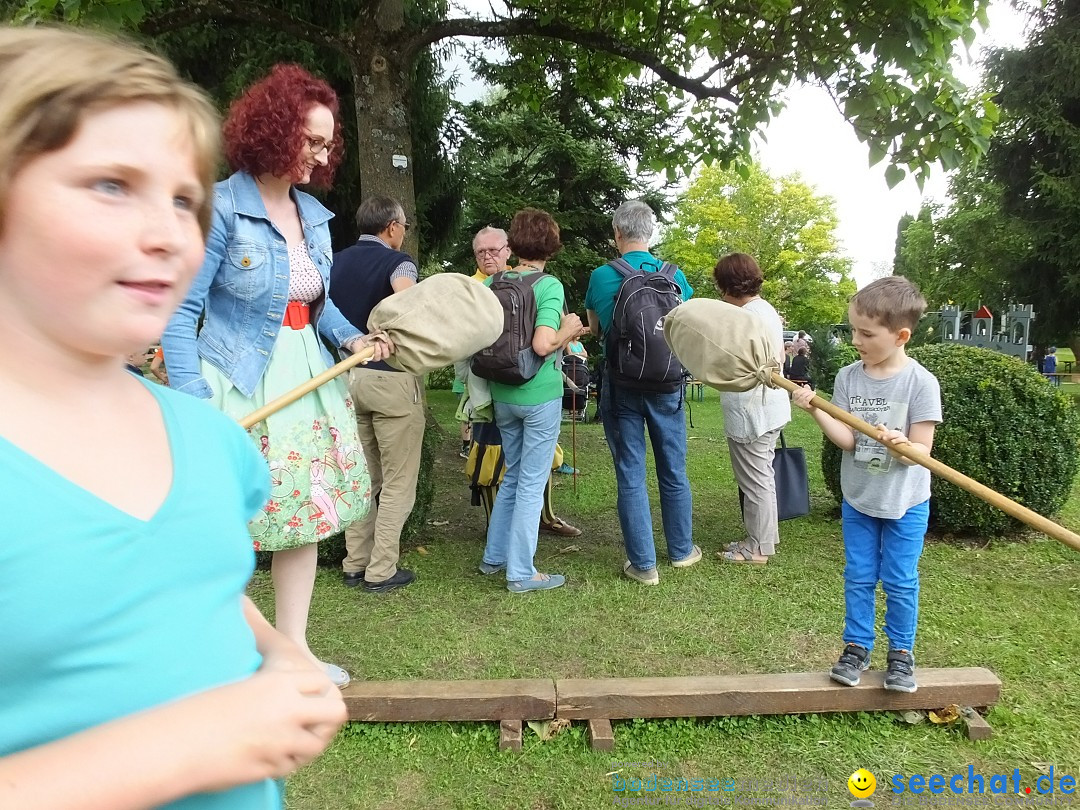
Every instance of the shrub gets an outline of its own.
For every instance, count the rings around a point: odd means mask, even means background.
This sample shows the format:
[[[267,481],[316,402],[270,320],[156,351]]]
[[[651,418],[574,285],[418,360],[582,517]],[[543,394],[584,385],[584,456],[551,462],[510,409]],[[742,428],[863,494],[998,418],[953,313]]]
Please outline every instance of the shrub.
[[[430,372],[426,375],[425,386],[425,390],[450,390],[455,378],[455,369],[454,365],[450,365]]]
[[[817,388],[831,392],[836,373],[843,367],[857,360],[859,355],[850,342],[841,338],[838,342],[833,336],[833,328],[827,324],[807,330],[813,340],[810,353],[810,376]]]
[[[933,344],[912,349],[909,353],[939,379],[941,387],[944,422],[935,431],[933,455],[942,462],[1040,514],[1053,516],[1066,500],[1080,463],[1077,440],[1080,431],[1080,421],[1072,401],[1021,360],[986,350],[949,344]],[[1005,534],[1017,531],[1022,524],[978,498],[935,476],[932,482],[931,527],[940,532],[987,535]],[[839,501],[840,451],[826,439],[822,455],[822,468],[828,488]]]

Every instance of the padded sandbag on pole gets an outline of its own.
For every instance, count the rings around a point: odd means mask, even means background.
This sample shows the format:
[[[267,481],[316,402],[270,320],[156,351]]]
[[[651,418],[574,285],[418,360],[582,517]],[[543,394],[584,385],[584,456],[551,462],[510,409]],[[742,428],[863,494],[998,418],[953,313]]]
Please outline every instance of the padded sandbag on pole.
[[[778,350],[763,320],[739,307],[713,299],[693,299],[672,310],[664,321],[665,341],[695,378],[720,391],[747,391],[761,385],[793,391],[800,387],[779,375]],[[1080,550],[1080,536],[907,444],[888,447],[901,456],[921,466],[1015,518],[1076,550]],[[881,428],[869,424],[850,413],[815,395],[811,403],[848,426],[877,441]]]
[[[488,288],[461,274],[445,273],[432,276],[381,301],[371,312],[368,325],[370,333],[385,332],[395,345],[395,353],[386,359],[388,363],[408,373],[421,375],[464,359],[495,342],[502,332],[504,318],[502,305]],[[239,422],[243,427],[248,428],[353,367],[370,359],[374,354],[374,348],[365,348],[253,412]]]

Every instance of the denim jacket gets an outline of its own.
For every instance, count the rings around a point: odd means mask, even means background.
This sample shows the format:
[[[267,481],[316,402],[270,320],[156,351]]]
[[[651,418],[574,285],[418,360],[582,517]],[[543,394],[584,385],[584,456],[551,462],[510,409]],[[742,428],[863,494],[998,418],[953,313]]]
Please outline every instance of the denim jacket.
[[[200,370],[200,357],[222,371],[240,393],[251,397],[267,366],[282,324],[288,298],[290,275],[287,242],[269,218],[253,177],[242,171],[215,185],[212,225],[207,238],[205,259],[186,297],[166,328],[162,340],[171,387],[208,400],[214,393]],[[334,215],[311,196],[293,188],[292,194],[298,209],[309,254],[322,276],[325,294],[311,308],[316,331],[338,347],[363,334],[344,317],[326,294],[333,255],[327,222]],[[327,366],[335,362],[324,345],[320,347]],[[198,318],[205,313],[202,328],[197,331]]]

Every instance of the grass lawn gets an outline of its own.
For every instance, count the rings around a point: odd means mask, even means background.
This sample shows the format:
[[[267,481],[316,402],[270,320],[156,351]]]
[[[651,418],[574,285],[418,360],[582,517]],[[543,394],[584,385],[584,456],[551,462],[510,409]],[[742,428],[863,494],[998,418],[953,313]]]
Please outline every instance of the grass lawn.
[[[508,594],[502,579],[476,573],[485,535],[483,511],[470,505],[449,391],[430,393],[431,408],[448,434],[436,461],[437,490],[426,536],[402,553],[402,565],[417,572],[416,584],[385,596],[343,588],[336,570],[319,571],[309,633],[316,653],[367,679],[463,679],[685,675],[826,670],[839,654],[843,606],[841,529],[819,469],[821,435],[808,415],[798,411],[786,432],[789,444],[807,447],[814,507],[812,516],[782,524],[780,554],[764,567],[725,565],[713,555],[723,544],[743,536],[716,392],[693,404],[689,467],[694,496],[695,540],[706,552],[699,565],[679,571],[660,561],[661,586],[648,589],[618,576],[624,558],[616,513],[613,470],[600,425],[577,425],[577,462],[571,460],[571,425],[563,423],[567,460],[582,470],[575,493],[571,478],[557,476],[556,512],[585,530],[573,541],[541,534],[537,568],[567,575],[568,586],[553,592]],[[1080,596],[1080,554],[1052,540],[1033,535],[1021,541],[958,545],[930,542],[923,557],[918,663],[927,666],[986,666],[1003,680],[1003,698],[987,717],[996,733],[988,742],[970,743],[959,728],[907,723],[893,714],[617,721],[615,754],[591,753],[582,723],[545,742],[526,728],[523,752],[497,752],[497,724],[350,724],[322,757],[288,781],[289,810],[343,810],[347,808],[586,808],[613,806],[612,770],[629,777],[768,779],[779,775],[829,780],[815,807],[848,807],[846,779],[861,766],[877,776],[876,807],[898,806],[885,783],[891,774],[966,774],[969,763],[984,774],[1020,772],[1025,787],[1048,768],[1080,778],[1080,654],[1075,627]],[[250,592],[268,615],[273,613],[268,574],[258,572]],[[1060,520],[1074,529],[1080,526],[1080,490],[1076,486]],[[660,770],[618,766],[615,762],[662,762]],[[651,481],[654,521],[659,526],[655,481]],[[885,661],[879,647],[874,668]]]

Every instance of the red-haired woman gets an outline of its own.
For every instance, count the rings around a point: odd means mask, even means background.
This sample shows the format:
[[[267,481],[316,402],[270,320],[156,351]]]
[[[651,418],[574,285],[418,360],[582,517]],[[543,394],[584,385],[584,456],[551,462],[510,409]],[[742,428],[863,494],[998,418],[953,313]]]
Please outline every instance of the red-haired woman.
[[[352,327],[326,295],[332,255],[328,222],[332,214],[297,185],[329,186],[341,156],[337,98],[332,88],[297,65],[278,65],[232,104],[223,131],[227,161],[235,174],[215,186],[213,218],[204,262],[183,304],[171,320],[163,337],[171,387],[208,400],[237,419],[326,369],[333,362],[319,335],[350,352],[372,343],[380,360],[391,346]],[[270,464],[272,497],[249,527],[257,550],[271,550],[277,628],[307,651],[306,631],[317,560],[317,543],[363,515],[369,503],[370,482],[365,465],[314,470],[310,466],[335,455],[340,441],[357,447],[355,420],[343,383],[334,380],[248,430]],[[323,664],[332,680],[344,687],[349,674],[332,664]],[[192,497],[189,508],[198,508],[198,498]],[[326,510],[327,498],[336,508]]]

